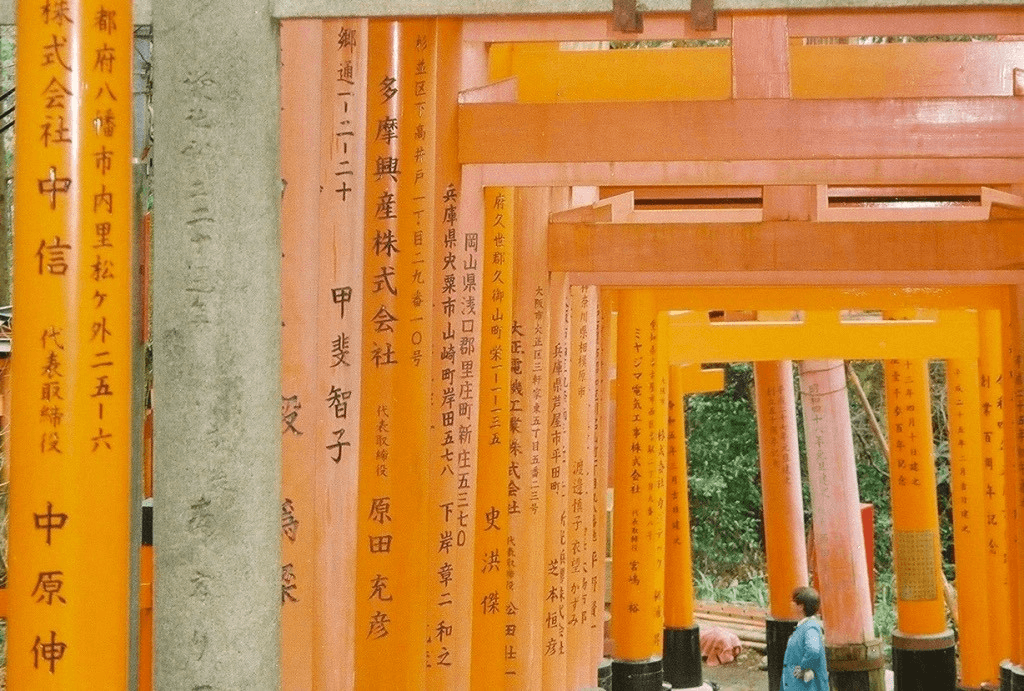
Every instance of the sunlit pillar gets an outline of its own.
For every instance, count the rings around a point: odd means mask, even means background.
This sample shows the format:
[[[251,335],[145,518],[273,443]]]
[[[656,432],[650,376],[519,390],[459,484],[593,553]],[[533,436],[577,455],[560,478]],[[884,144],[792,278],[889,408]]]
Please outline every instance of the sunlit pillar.
[[[984,486],[978,364],[976,360],[948,360],[946,364],[949,445],[950,453],[956,581],[958,585],[960,684],[964,689],[979,689],[983,683],[995,681],[988,651],[990,634],[988,618],[987,567],[987,541],[985,533]]]
[[[810,483],[817,566],[822,604],[821,608],[827,634],[827,654],[831,685],[839,691],[866,689],[880,691],[884,688],[882,641],[874,637],[869,583],[865,559],[852,435],[843,361],[812,360],[800,362],[801,393],[807,450],[808,475]]]
[[[989,666],[993,674],[997,674],[1002,661],[1010,657],[1012,649],[1009,609],[1011,605],[1009,586],[1008,526],[1006,500],[1006,459],[1003,437],[1004,408],[1002,379],[1003,373],[1002,312],[996,308],[979,310],[980,341],[979,372],[983,470],[985,486],[984,506],[987,543],[987,580],[990,638],[988,651],[990,655]]]
[[[618,691],[661,689],[663,631],[664,545],[658,545],[658,534],[647,525],[659,499],[657,468],[658,423],[656,397],[659,384],[657,371],[658,325],[653,296],[643,291],[622,291],[619,295],[617,354],[616,433],[614,478],[615,498],[613,519],[612,594],[612,634],[615,644],[613,684]]]
[[[1020,286],[1010,288],[1005,323],[1008,358],[1011,372],[1005,383],[1011,393],[1005,399],[1010,402],[1007,416],[1007,435],[1012,439],[1013,455],[1006,460],[1014,466],[1012,474],[1012,487],[1007,490],[1008,518],[1011,522],[1010,532],[1017,545],[1009,552],[1015,561],[1015,603],[1017,612],[1013,663],[1010,680],[1024,690],[1024,346],[1022,342],[1024,295]]]
[[[953,689],[956,678],[954,636],[946,626],[938,526],[938,513],[932,433],[928,363],[923,360],[888,360],[884,362],[890,461],[889,465],[892,506],[894,561],[896,576],[897,629],[892,633],[893,665],[897,688],[926,690]]]
[[[11,688],[34,689],[100,687],[120,690],[128,685],[129,553],[131,446],[131,295],[132,181],[131,174],[132,4],[90,0],[79,3],[19,4],[17,84],[19,94],[15,184],[14,303],[12,379],[11,452],[9,534],[9,608],[7,682]]]
[[[484,317],[480,343],[481,359],[475,547],[472,630],[471,685],[475,688],[500,688],[505,681],[506,621],[509,596],[507,590],[507,572],[514,567],[508,556],[508,490],[510,454],[509,433],[510,357],[513,273],[512,231],[514,222],[514,194],[512,188],[486,188],[484,195],[484,227],[480,230],[483,237],[481,313]]]
[[[593,663],[598,671],[598,685],[604,688],[611,684],[612,678],[611,660],[605,657],[605,640],[608,628],[607,613],[607,575],[609,562],[608,505],[610,464],[614,451],[613,389],[612,376],[615,371],[617,337],[613,310],[616,291],[602,287],[599,291],[599,334],[597,408],[595,491],[595,550],[592,577],[596,623],[592,644]]]
[[[766,621],[766,634],[768,649],[768,682],[770,691],[777,691],[780,685],[786,644],[797,624],[792,615],[791,601],[793,590],[808,583],[807,556],[803,512],[803,506],[792,361],[771,361],[754,363],[759,451],[769,593],[770,616]]]

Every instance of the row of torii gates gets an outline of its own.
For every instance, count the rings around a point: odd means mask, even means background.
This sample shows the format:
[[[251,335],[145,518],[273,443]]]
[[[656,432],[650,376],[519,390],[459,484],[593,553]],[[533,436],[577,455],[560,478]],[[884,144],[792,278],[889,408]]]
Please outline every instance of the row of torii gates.
[[[129,103],[130,7],[109,2],[25,9],[19,17],[14,326],[7,666],[10,688],[184,688],[263,688],[232,665],[246,648],[275,651],[252,665],[286,689],[558,689],[696,687],[702,683],[690,567],[683,398],[720,387],[720,375],[701,363],[755,360],[771,610],[770,665],[777,671],[791,620],[789,594],[807,579],[792,362],[799,361],[818,572],[834,688],[881,689],[884,658],[873,628],[842,359],[885,359],[898,600],[892,659],[899,690],[1024,685],[1024,465],[1024,378],[1021,367],[1023,157],[1024,13],[1015,9],[724,13],[711,22],[673,14],[647,16],[638,35],[599,17],[372,19],[287,19],[280,23],[281,299],[281,468],[254,466],[239,476],[203,466],[199,482],[182,493],[159,449],[189,455],[188,440],[161,443],[161,393],[193,375],[174,358],[203,343],[196,367],[233,367],[216,329],[224,280],[205,252],[218,241],[216,202],[197,174],[187,208],[162,209],[157,188],[155,253],[180,266],[175,324],[157,309],[155,334],[155,645],[144,618],[139,668],[132,667],[130,602],[141,592],[131,544],[132,424],[144,411],[132,402],[132,256]],[[927,360],[946,361],[960,619],[956,639],[947,626],[942,595]],[[264,375],[257,370],[229,380],[196,428],[212,440],[237,436],[247,391]],[[189,118],[198,135],[180,150],[198,161],[218,144],[201,138],[223,85],[218,73],[186,72]],[[605,661],[605,487],[614,486],[610,619],[615,659]],[[858,45],[838,38],[912,35],[985,37],[976,41]],[[244,485],[278,477],[280,504],[250,506]],[[681,41],[671,48],[619,51],[581,41]],[[225,530],[251,550],[251,562],[216,547]],[[161,213],[181,220],[161,235]]]

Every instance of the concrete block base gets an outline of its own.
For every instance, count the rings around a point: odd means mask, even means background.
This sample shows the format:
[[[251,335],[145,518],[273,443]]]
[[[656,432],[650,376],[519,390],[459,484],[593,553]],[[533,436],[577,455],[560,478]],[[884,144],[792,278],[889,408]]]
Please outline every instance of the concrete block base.
[[[690,628],[668,628],[664,629],[663,660],[664,680],[674,688],[680,689],[698,688],[702,686],[702,659],[700,645],[700,635],[699,626]]]
[[[627,661],[617,660],[612,662],[612,678],[615,691],[663,691],[663,674],[662,661],[659,657],[644,661]]]

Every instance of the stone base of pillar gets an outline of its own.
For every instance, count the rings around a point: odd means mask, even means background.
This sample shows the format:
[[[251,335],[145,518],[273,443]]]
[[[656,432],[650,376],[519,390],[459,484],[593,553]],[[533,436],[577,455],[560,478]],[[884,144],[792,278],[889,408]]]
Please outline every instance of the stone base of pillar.
[[[1024,666],[1018,665],[1013,665],[1011,672],[1011,691],[1024,691]]]
[[[598,687],[606,691],[612,691],[613,676],[612,665],[612,661],[606,657],[599,665],[597,671],[597,675]]]
[[[1009,659],[1001,661],[1000,666],[1000,682],[998,687],[999,691],[1012,691],[1013,673],[1013,664]]]
[[[861,644],[851,644],[842,646],[826,647],[827,666],[830,680],[830,688],[836,691],[885,691],[885,661],[881,639],[873,639]]]
[[[780,620],[768,617],[765,624],[768,672],[768,691],[779,691],[781,684],[784,667],[783,663],[786,646],[791,635],[799,622],[791,620]]]
[[[662,661],[659,657],[644,661],[632,661],[616,660],[612,662],[612,683],[615,691],[663,691],[663,674]]]
[[[700,632],[698,626],[690,628],[668,628],[664,629],[663,646],[663,659],[664,681],[668,682],[674,688],[685,689],[701,687],[703,683],[702,676],[702,659],[700,645]]]
[[[957,675],[956,670],[955,641],[952,631],[947,630],[940,634],[925,636],[908,635],[896,630],[892,636],[892,661],[896,691],[955,691]]]

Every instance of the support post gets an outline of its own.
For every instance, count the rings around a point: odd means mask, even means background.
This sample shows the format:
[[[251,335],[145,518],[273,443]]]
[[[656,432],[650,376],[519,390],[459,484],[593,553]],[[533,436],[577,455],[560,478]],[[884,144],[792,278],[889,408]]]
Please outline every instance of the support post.
[[[770,691],[779,691],[786,645],[798,622],[791,615],[791,600],[794,589],[808,584],[807,553],[806,548],[792,362],[788,361],[769,361],[754,363],[759,450],[770,606],[770,615],[765,622],[768,663],[768,686]]]
[[[887,360],[885,366],[887,414],[890,450],[890,480],[893,522],[894,563],[896,574],[897,630],[892,633],[892,655],[896,687],[900,690],[934,691],[953,690],[957,678],[953,634],[946,626],[938,526],[938,512],[932,435],[928,362],[923,360]]]
[[[980,689],[983,683],[993,683],[996,678],[989,662],[988,650],[990,633],[988,618],[987,567],[987,541],[985,535],[984,487],[978,365],[977,360],[947,360],[946,367],[954,538],[956,578],[958,585],[960,684],[962,689]]]
[[[86,2],[18,8],[18,114],[15,204],[18,211],[14,236],[14,303],[18,316],[13,322],[11,453],[18,461],[11,464],[10,479],[7,683],[13,688],[50,689],[88,686],[125,690],[129,684],[129,574],[137,571],[131,563],[132,480],[132,353],[133,207],[131,115],[133,34],[130,2]]]
[[[653,298],[649,292],[625,290],[619,293],[617,360],[615,503],[613,519],[612,600],[612,628],[616,651],[613,666],[613,686],[618,691],[661,691],[662,680],[664,559],[663,526],[657,531],[646,524],[660,501],[664,507],[664,481],[658,475],[658,423],[656,399],[658,384],[657,354],[658,344],[658,321]]]
[[[867,570],[863,557],[864,541],[860,517],[857,481],[843,361],[813,360],[800,363],[801,390],[807,448],[813,519],[823,616],[826,630],[828,667],[832,688],[842,691],[882,691],[884,684],[882,642],[874,637]]]
[[[663,648],[664,678],[675,688],[696,688],[703,684],[699,628],[694,619],[694,594],[688,490],[686,444],[684,366],[673,365],[669,367],[666,535],[665,574],[665,624]]]

